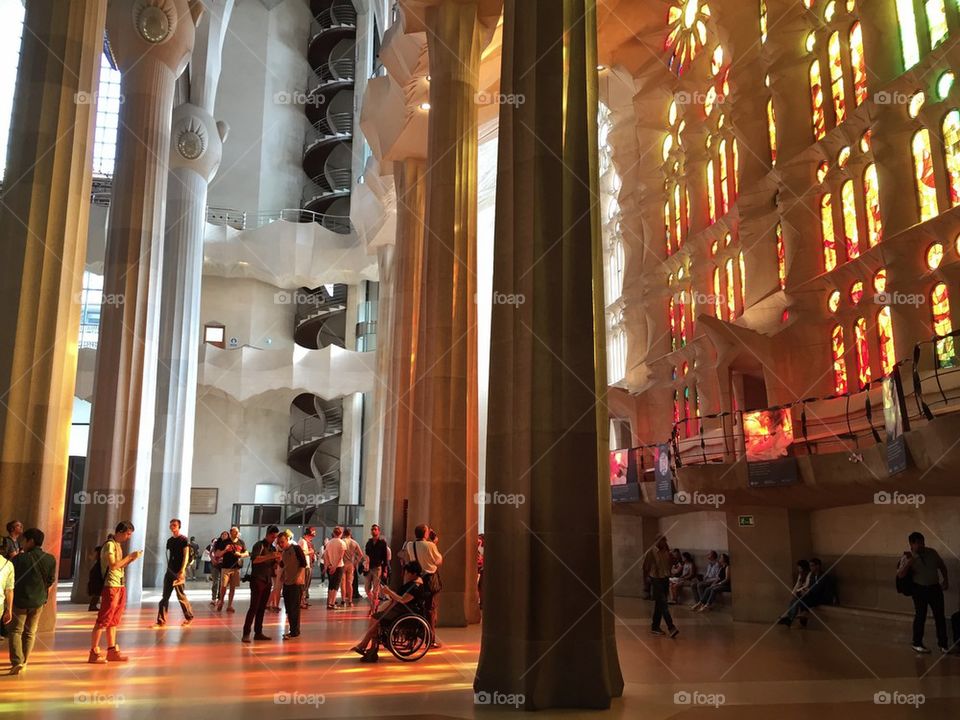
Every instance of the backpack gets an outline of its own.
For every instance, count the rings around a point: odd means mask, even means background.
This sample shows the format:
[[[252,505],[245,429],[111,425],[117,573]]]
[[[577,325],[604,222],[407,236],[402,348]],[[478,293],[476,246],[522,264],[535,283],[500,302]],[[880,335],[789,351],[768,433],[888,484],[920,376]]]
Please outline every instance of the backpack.
[[[905,596],[912,596],[914,593],[914,582],[912,572],[908,572],[905,576],[901,577],[898,574],[895,578],[895,586],[898,593]],[[898,565],[898,573],[900,568]]]
[[[95,548],[97,557],[89,571],[87,587],[87,594],[91,597],[97,597],[101,595],[105,582],[105,578],[101,567],[100,555],[103,547],[102,545]]]

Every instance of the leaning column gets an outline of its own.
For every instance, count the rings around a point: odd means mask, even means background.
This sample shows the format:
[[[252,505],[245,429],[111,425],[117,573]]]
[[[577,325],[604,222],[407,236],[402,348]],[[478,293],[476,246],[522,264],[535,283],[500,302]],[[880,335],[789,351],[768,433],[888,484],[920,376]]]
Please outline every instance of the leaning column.
[[[506,0],[504,14],[501,92],[516,97],[519,104],[501,108],[493,291],[524,298],[517,306],[494,304],[492,318],[488,445],[487,490],[517,502],[489,505],[485,515],[485,586],[498,591],[485,593],[481,651],[475,683],[477,692],[511,694],[524,709],[565,708],[607,708],[623,688],[614,635],[610,489],[605,470],[608,466],[602,253],[598,204],[596,14],[593,0]]]
[[[201,12],[200,2],[183,0],[113,0],[108,8],[107,25],[110,50],[121,72],[122,103],[119,115],[117,153],[104,270],[104,303],[102,307],[85,487],[92,502],[84,505],[81,513],[80,556],[85,568],[92,551],[119,520],[132,520],[136,530],[130,546],[152,554],[160,550],[145,545],[156,389],[160,280],[172,114],[175,82],[187,65],[195,40],[195,18],[190,11]],[[132,604],[140,601],[143,563],[133,563],[127,571],[127,593]],[[86,599],[84,571],[75,576],[73,600]]]
[[[102,0],[76,0],[66,4],[53,0],[36,0],[27,4],[11,128],[11,138],[0,206],[0,297],[4,311],[0,316],[0,480],[0,519],[20,518],[27,527],[38,526],[46,534],[44,549],[59,559],[66,491],[68,450],[76,371],[82,274],[85,261],[92,171],[91,152],[95,120],[94,96],[98,85],[106,7]],[[54,629],[57,593],[53,591],[41,620],[41,631]]]

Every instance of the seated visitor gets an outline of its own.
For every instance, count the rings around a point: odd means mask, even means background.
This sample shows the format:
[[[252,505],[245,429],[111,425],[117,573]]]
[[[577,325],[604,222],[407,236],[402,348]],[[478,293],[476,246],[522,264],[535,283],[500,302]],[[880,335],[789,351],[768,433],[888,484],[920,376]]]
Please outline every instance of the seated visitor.
[[[680,550],[675,548],[670,553],[671,562],[670,573],[670,578],[679,578],[683,571],[683,555]]]
[[[716,581],[709,585],[702,588],[698,603],[694,606],[694,610],[702,612],[711,610],[718,594],[725,592],[729,592],[731,588],[731,575],[729,554],[723,553],[719,555],[719,572]]]
[[[695,609],[700,603],[700,599],[707,588],[715,584],[719,575],[720,569],[718,553],[712,550],[708,553],[707,560],[707,565],[700,579],[694,580],[691,585],[695,601],[690,607]]]
[[[810,564],[806,560],[802,559],[797,562],[797,575],[795,584],[792,590],[792,599],[787,611],[778,619],[777,623],[789,627],[800,611],[805,609],[805,600],[810,590],[812,578]],[[804,627],[806,618],[804,618]]]
[[[678,604],[680,589],[693,583],[696,579],[696,565],[693,556],[688,552],[683,552],[681,571],[679,575],[671,577],[669,586],[670,604]]]
[[[421,578],[422,569],[418,562],[413,561],[404,565],[402,583],[399,594],[386,586],[381,587],[389,599],[387,605],[373,616],[373,620],[360,642],[351,649],[361,655],[364,662],[376,662],[381,626],[388,627],[398,618],[407,614],[423,614],[428,593]]]

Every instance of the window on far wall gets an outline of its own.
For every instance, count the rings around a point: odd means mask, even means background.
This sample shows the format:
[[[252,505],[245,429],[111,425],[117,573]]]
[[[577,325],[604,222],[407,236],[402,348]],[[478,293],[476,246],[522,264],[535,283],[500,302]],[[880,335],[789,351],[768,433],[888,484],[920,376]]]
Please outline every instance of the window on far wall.
[[[220,323],[207,323],[204,327],[204,342],[220,348],[225,348],[225,326]]]

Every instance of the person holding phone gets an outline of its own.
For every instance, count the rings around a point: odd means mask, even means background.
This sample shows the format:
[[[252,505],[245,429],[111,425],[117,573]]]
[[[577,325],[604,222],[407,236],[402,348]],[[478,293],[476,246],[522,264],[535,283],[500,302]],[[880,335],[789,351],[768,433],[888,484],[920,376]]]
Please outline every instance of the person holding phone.
[[[281,553],[275,549],[274,544],[278,538],[279,528],[275,525],[269,525],[264,538],[255,543],[250,553],[251,562],[250,579],[250,605],[245,618],[241,640],[245,643],[251,642],[250,635],[251,627],[254,629],[254,640],[271,640],[263,632],[263,621],[271,591],[271,584]]]
[[[127,555],[123,554],[122,544],[129,540],[134,530],[133,524],[128,521],[121,521],[100,549],[99,560],[104,581],[99,611],[93,630],[88,662],[98,664],[110,662],[126,662],[129,658],[121,653],[117,641],[117,628],[121,623],[125,607],[126,596],[125,579],[125,568],[143,555],[143,551],[136,550]],[[108,642],[106,656],[101,651],[99,645],[104,630],[106,630]]]
[[[939,649],[942,654],[950,653],[944,603],[944,592],[949,588],[948,571],[946,565],[936,550],[926,547],[924,536],[918,532],[912,532],[908,537],[910,550],[904,552],[898,567],[897,576],[901,578],[911,577],[913,585],[911,595],[914,605],[915,613],[913,625],[913,650],[919,654],[926,654],[930,652],[923,643],[924,630],[928,608],[933,616]]]
[[[215,551],[219,556],[221,561],[220,582],[220,591],[216,608],[218,612],[223,610],[224,598],[228,599],[226,611],[230,613],[235,612],[233,604],[235,592],[240,583],[242,563],[242,559],[249,556],[244,542],[240,536],[239,527],[231,527],[226,540],[221,538],[215,545]]]

